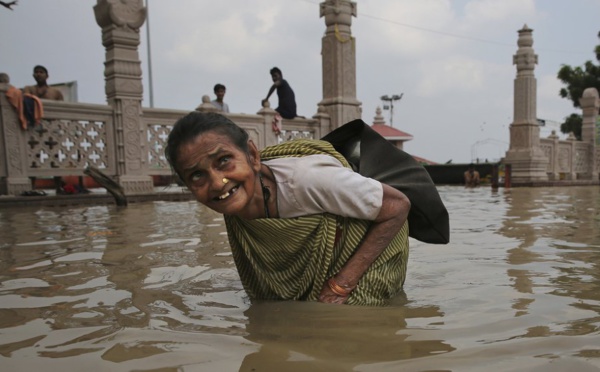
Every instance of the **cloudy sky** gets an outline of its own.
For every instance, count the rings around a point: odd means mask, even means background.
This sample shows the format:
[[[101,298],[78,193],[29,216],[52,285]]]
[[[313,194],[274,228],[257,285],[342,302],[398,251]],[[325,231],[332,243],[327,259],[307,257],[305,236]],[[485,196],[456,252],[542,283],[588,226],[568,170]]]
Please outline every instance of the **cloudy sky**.
[[[561,84],[555,77],[562,63],[577,66],[594,59],[593,48],[600,43],[600,0],[357,0],[358,16],[353,19],[352,31],[356,44],[358,99],[362,102],[363,120],[371,124],[382,95],[404,94],[394,107],[393,126],[414,136],[405,146],[407,152],[438,162],[466,163],[477,158],[499,159],[508,148],[509,126],[513,118],[513,81],[517,70],[511,60],[517,49],[517,32],[525,23],[534,30],[534,48],[540,59],[535,72],[538,83],[538,117],[553,123],[576,111],[569,102],[558,95]],[[233,112],[256,114],[271,83],[269,69],[277,65],[296,93],[299,115],[310,117],[316,113],[318,102],[322,99],[321,40],[325,30],[324,19],[319,18],[319,0],[148,0],[154,107],[193,110],[219,81],[227,86],[226,100]],[[94,0],[20,0],[13,11],[0,7],[0,71],[9,73],[13,85],[20,87],[33,83],[32,67],[38,63],[49,69],[49,83],[77,81],[79,102],[105,103],[103,73],[104,49],[101,43],[101,31],[93,15]],[[141,30],[140,57],[144,74],[144,106],[149,106],[147,32],[145,26]],[[390,111],[384,111],[385,120],[390,123]],[[274,108],[278,102],[274,96],[270,103]]]

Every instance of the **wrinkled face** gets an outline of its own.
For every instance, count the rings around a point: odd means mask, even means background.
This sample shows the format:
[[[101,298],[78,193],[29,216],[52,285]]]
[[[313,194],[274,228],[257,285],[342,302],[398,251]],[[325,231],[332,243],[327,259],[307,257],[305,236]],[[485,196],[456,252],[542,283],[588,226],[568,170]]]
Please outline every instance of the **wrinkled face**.
[[[237,147],[228,136],[211,131],[202,134],[186,144],[180,146],[176,169],[188,188],[199,202],[219,213],[238,216],[249,219],[256,218],[261,211],[262,195],[257,174],[260,169],[260,161],[258,151],[253,143],[249,141],[249,155]]]
[[[44,70],[40,68],[36,68],[34,71],[33,76],[36,81],[38,84],[42,84],[46,83],[48,76],[48,75]]]
[[[226,92],[226,90],[224,89],[217,89],[215,92],[215,94],[217,98],[218,101],[222,101]]]

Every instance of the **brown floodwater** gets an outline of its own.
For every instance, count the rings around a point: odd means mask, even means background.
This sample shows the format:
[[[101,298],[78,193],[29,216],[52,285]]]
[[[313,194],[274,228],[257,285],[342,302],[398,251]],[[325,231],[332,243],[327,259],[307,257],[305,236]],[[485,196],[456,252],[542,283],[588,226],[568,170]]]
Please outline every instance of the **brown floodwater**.
[[[438,188],[451,216],[451,244],[431,245],[412,240],[405,291],[387,307],[357,307],[301,302],[251,303],[245,295],[233,264],[222,217],[194,202],[153,202],[133,204],[126,208],[107,206],[1,208],[0,213],[0,371],[454,371],[600,371],[600,191],[600,187],[517,188],[494,191],[487,187],[474,189],[446,186]]]

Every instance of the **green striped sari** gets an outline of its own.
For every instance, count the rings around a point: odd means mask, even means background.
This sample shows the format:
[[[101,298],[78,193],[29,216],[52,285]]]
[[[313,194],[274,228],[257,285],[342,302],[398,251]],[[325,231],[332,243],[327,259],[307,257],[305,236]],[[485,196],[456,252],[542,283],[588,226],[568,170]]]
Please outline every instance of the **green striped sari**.
[[[232,216],[225,216],[226,225],[234,260],[245,289],[251,299],[270,300],[301,300],[316,301],[326,280],[338,272],[360,244],[369,227],[371,222],[324,213],[294,218],[266,219],[247,220]],[[357,287],[348,298],[347,304],[380,306],[401,290],[405,279],[408,256],[408,222],[403,227],[390,244],[361,278]],[[333,156],[347,166],[347,162],[328,142],[311,140],[297,140],[265,148],[261,153],[261,160],[267,160],[282,157],[306,156],[316,154],[325,154]]]

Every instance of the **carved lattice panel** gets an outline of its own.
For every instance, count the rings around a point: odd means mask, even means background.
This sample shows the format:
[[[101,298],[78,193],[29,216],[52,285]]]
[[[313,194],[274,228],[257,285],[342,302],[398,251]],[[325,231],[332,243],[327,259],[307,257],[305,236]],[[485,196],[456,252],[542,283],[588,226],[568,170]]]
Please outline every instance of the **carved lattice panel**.
[[[168,136],[172,128],[172,125],[157,125],[153,124],[148,126],[147,134],[148,138],[148,163],[150,169],[162,169],[169,170],[170,167],[164,153]]]
[[[570,167],[571,161],[571,150],[570,152],[571,146],[569,145],[559,145],[558,156],[558,171],[562,173],[570,173],[571,171]]]
[[[546,169],[547,172],[552,172],[553,170],[553,152],[554,148],[552,143],[546,144],[548,143],[542,143],[540,146],[544,154],[549,160]]]
[[[99,168],[106,168],[108,161],[108,154],[106,142],[106,127],[105,122],[99,121],[75,120],[64,120],[56,119],[42,121],[41,125],[29,131],[27,144],[28,164],[29,168],[38,169],[83,169],[89,165]]]
[[[587,146],[577,146],[575,152],[575,173],[586,173],[587,169],[587,165],[589,162],[588,150]]]

